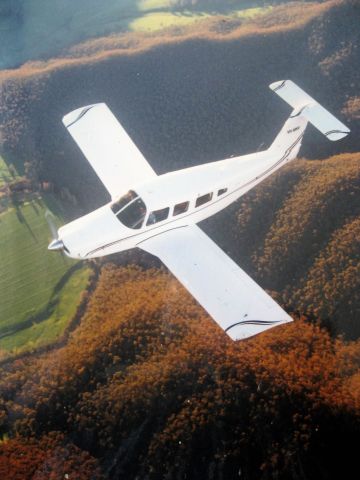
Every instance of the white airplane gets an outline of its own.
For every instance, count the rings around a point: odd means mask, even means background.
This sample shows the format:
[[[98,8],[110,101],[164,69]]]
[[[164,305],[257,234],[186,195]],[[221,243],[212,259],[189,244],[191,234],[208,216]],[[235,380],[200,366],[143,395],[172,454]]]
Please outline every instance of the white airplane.
[[[62,250],[70,257],[78,259],[95,258],[138,247],[160,258],[163,262],[227,334],[234,340],[247,338],[273,327],[292,321],[290,316],[200,229],[196,224],[223,209],[268,177],[286,163],[296,158],[299,151],[306,126],[309,121],[330,140],[338,140],[346,136],[350,130],[289,79],[270,84],[270,88],[292,106],[292,113],[270,147],[264,151],[205,164],[167,173],[158,176],[104,103],[91,105],[74,110],[63,118],[64,124],[112,197],[111,202],[55,231],[54,239],[49,246],[49,250]]]

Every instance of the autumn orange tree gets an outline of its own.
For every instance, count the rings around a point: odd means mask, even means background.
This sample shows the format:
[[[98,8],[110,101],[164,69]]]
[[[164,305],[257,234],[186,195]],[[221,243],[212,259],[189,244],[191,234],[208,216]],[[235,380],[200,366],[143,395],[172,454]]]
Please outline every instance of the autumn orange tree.
[[[233,226],[227,240],[223,240],[223,245],[239,263],[265,287],[281,293],[279,300],[293,308],[326,321],[334,334],[345,333],[348,339],[357,339],[360,332],[358,322],[360,300],[359,295],[359,253],[358,220],[360,213],[358,200],[360,180],[360,154],[340,154],[321,162],[298,160],[283,169],[242,199],[237,210],[229,214],[237,218],[236,224],[231,217],[226,220]]]
[[[86,452],[82,451],[69,441],[61,433],[53,433],[38,439],[33,438],[27,439],[17,437],[0,444],[0,475],[3,479],[26,480],[60,480],[76,478],[78,480],[105,480],[97,461]]]
[[[232,343],[171,275],[155,268],[123,267],[108,264],[103,268],[98,285],[78,326],[65,345],[50,352],[18,360],[3,367],[0,379],[0,387],[4,405],[4,424],[10,437],[32,445],[31,437],[41,438],[59,430],[74,439],[77,447],[97,457],[106,468],[109,478],[164,478],[238,478],[238,471],[249,478],[289,478],[318,471],[320,478],[330,478],[337,470],[334,453],[353,464],[350,454],[359,437],[360,387],[359,367],[360,361],[359,343],[333,339],[327,331],[299,316],[293,322],[243,342]],[[330,459],[327,451],[334,452]]]

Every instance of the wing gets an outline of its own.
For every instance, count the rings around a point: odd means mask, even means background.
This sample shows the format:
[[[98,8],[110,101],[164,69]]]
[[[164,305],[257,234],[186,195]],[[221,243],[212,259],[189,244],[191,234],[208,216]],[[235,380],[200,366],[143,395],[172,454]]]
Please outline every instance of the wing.
[[[233,340],[243,339],[257,334],[272,327],[292,321],[291,317],[197,226],[193,225],[179,228],[160,234],[142,242],[138,246],[160,258],[171,271],[221,327]]]
[[[98,176],[113,198],[128,190],[135,184],[157,175],[104,102],[80,108],[69,113],[63,119],[63,123],[88,160]]]

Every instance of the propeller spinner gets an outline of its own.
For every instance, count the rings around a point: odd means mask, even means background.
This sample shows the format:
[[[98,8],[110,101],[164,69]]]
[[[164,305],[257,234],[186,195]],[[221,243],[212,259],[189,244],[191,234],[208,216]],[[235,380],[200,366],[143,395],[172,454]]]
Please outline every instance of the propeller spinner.
[[[54,251],[58,250],[62,250],[64,249],[64,245],[62,241],[63,240],[58,239],[54,239],[48,246],[48,250]]]

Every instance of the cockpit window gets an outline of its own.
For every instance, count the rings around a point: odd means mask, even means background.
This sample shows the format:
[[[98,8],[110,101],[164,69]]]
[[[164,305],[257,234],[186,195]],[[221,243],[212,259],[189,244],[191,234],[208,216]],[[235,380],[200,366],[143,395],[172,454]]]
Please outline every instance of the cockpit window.
[[[138,197],[138,196],[134,191],[130,190],[117,201],[112,204],[111,207],[112,211],[116,214],[126,205],[131,201]]]
[[[142,227],[146,213],[146,208],[145,204],[141,198],[134,191],[130,191],[122,197],[111,205],[111,209],[116,215],[119,221],[129,228],[138,229]]]

